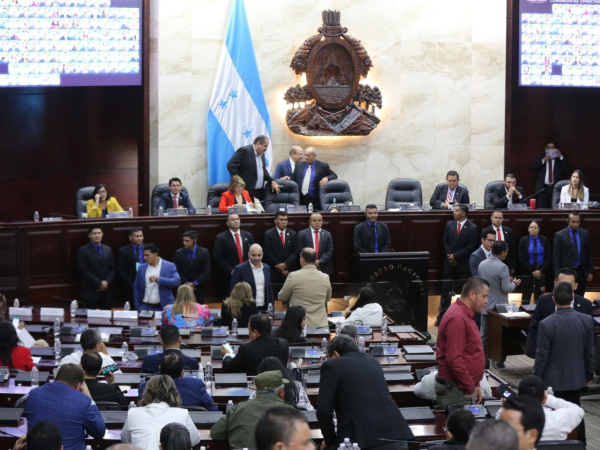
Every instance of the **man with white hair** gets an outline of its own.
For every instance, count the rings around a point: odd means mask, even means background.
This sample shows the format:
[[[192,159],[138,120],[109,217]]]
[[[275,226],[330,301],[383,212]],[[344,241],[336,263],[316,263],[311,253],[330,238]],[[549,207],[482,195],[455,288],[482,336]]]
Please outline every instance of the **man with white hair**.
[[[230,286],[230,293],[238,282],[247,282],[251,287],[254,300],[255,299],[257,308],[263,311],[267,310],[269,304],[274,306],[274,302],[270,274],[270,267],[266,264],[262,263],[263,255],[263,248],[258,244],[252,244],[249,249],[247,261],[234,267],[231,277]]]
[[[337,175],[330,168],[328,163],[317,160],[317,149],[314,147],[307,147],[304,153],[305,161],[296,164],[292,178],[298,185],[301,195],[301,203],[308,206],[311,202],[315,210],[321,210],[320,193],[320,186],[324,186],[331,180],[337,179]]]

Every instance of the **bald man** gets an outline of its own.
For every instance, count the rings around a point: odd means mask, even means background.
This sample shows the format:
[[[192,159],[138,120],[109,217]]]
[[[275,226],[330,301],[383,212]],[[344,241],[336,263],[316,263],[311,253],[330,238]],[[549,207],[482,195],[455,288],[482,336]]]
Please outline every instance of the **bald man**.
[[[295,145],[290,148],[289,154],[289,159],[279,162],[276,167],[274,178],[284,180],[290,180],[293,174],[296,164],[303,161],[304,155],[304,150],[299,146]]]
[[[257,308],[261,311],[266,311],[269,303],[274,306],[273,294],[271,285],[270,268],[267,264],[262,263],[263,255],[263,248],[258,244],[252,244],[249,249],[247,261],[234,267],[231,277],[230,288],[230,292],[237,283],[242,282],[246,282],[251,286],[254,299],[255,299]]]

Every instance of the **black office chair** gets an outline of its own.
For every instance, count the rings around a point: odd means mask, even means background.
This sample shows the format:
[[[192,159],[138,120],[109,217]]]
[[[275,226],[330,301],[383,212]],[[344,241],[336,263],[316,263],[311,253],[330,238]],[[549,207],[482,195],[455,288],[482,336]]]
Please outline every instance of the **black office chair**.
[[[93,198],[93,192],[96,186],[86,186],[88,187],[83,187],[77,190],[75,198],[75,214],[78,218],[82,218],[82,213],[87,213],[87,201]]]
[[[220,184],[215,184],[209,187],[207,198],[207,206],[211,206],[212,212],[214,214],[219,213],[219,206],[221,195],[229,189],[229,183],[218,183]]]
[[[555,183],[553,190],[552,200],[552,204],[554,209],[559,209],[560,200],[560,196],[562,188],[570,183],[570,180],[562,180]]]
[[[159,199],[161,195],[169,191],[169,187],[168,182],[164,184],[160,184],[154,187],[151,196],[151,213],[153,216],[157,215],[157,211],[159,206]],[[189,195],[187,189],[183,186],[181,191],[187,195]]]
[[[583,442],[576,440],[565,440],[561,441],[539,441],[536,445],[536,450],[541,448],[545,449],[558,450],[582,450],[586,448],[585,444]]]
[[[281,209],[287,210],[287,206],[297,206],[300,202],[300,195],[299,188],[296,182],[291,180],[287,181],[278,180],[277,182],[280,186],[280,193],[278,194],[270,189],[271,188],[265,190],[264,207],[266,213],[274,213]]]
[[[14,405],[14,408],[26,408],[26,406],[28,398],[28,393],[17,400]]]
[[[387,189],[385,201],[386,209],[396,208],[396,203],[415,203],[422,204],[422,190],[420,182],[416,179],[404,178],[397,178],[390,181]]]
[[[504,184],[503,179],[498,181],[493,181],[488,183],[485,188],[484,195],[484,203],[485,209],[491,210],[495,209],[494,206],[494,191]]]
[[[353,200],[350,188],[346,181],[337,179],[329,181],[326,185],[320,187],[320,196],[321,206],[323,211],[330,211],[333,204],[334,198],[337,205],[346,203]]]

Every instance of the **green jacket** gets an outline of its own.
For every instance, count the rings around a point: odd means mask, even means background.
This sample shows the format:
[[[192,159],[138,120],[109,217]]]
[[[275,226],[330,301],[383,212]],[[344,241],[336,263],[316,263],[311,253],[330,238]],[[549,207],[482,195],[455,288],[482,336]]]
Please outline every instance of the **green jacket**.
[[[285,402],[273,393],[269,392],[258,392],[256,398],[239,403],[233,406],[211,429],[210,435],[213,440],[228,440],[230,448],[256,448],[255,437],[255,429],[259,420],[265,412],[274,407],[285,407],[296,408],[295,406]]]

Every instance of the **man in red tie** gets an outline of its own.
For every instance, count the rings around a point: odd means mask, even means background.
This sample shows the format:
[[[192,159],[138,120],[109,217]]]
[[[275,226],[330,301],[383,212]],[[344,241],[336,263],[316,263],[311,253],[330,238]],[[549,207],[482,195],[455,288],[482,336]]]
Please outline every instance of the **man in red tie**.
[[[276,213],[274,221],[276,226],[266,231],[263,238],[264,260],[270,267],[271,271],[271,282],[274,284],[283,284],[289,273],[299,268],[299,255],[297,234],[294,230],[288,229],[288,218],[286,210],[282,209]]]
[[[187,193],[183,191],[182,181],[178,178],[171,178],[169,181],[169,191],[162,194],[159,198],[158,208],[162,206],[163,210],[175,208],[186,208],[189,214],[195,214],[196,210],[193,205]]]
[[[214,261],[219,273],[219,280],[224,292],[229,293],[229,288],[231,275],[235,266],[242,263],[248,259],[248,254],[250,247],[254,242],[253,236],[248,232],[240,229],[241,223],[239,215],[232,213],[227,216],[227,222],[228,230],[217,235],[215,239],[214,250]]]
[[[319,213],[311,213],[309,221],[309,228],[302,230],[298,233],[298,251],[304,248],[311,248],[315,249],[317,259],[315,265],[320,270],[329,275],[333,275],[333,268],[332,259],[334,250],[332,237],[330,233],[322,229],[323,221],[323,216]]]
[[[544,152],[536,157],[535,161],[531,164],[531,169],[537,172],[537,178],[535,192],[542,191],[537,196],[537,203],[536,208],[552,208],[552,197],[554,186],[557,182],[566,179],[570,173],[570,169],[561,151],[557,149],[553,142],[548,142],[545,147]]]
[[[485,228],[485,231],[494,233],[497,241],[506,241],[509,250],[508,257],[503,261],[509,268],[511,275],[515,273],[516,265],[516,257],[517,255],[514,237],[512,229],[504,225],[503,224],[503,211],[497,210],[492,213],[491,218],[491,225]]]

